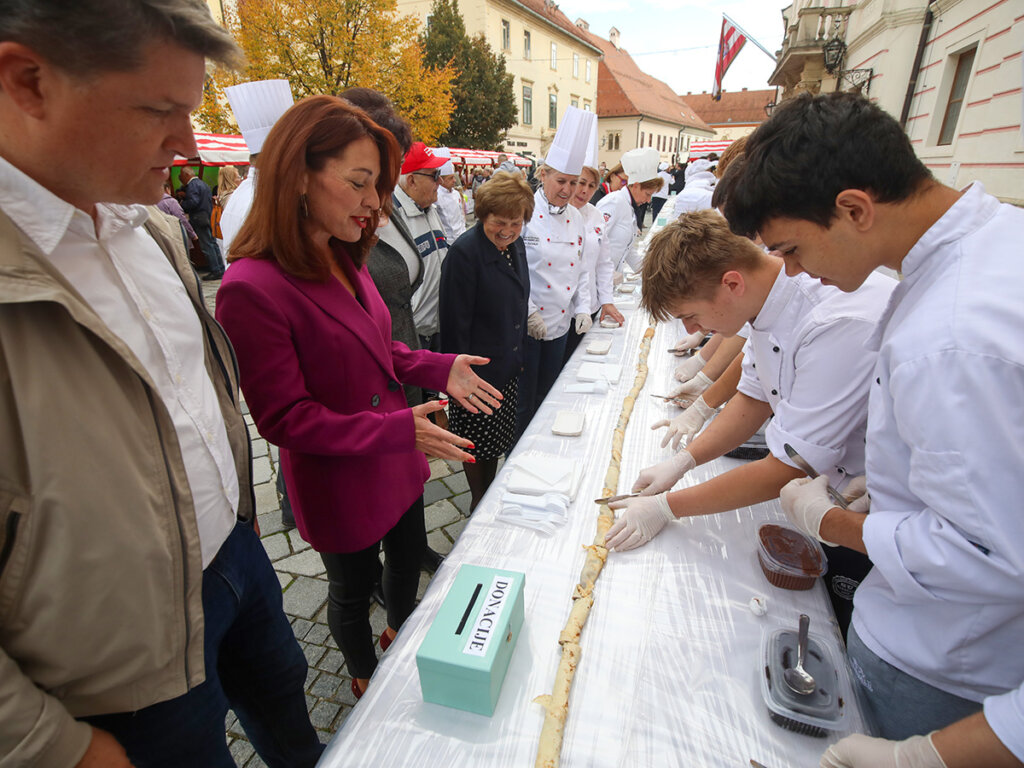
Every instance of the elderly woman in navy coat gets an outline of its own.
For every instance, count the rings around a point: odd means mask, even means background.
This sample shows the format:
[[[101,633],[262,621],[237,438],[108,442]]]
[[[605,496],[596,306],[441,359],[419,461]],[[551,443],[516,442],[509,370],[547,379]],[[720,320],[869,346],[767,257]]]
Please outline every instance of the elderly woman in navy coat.
[[[498,458],[509,450],[514,442],[518,376],[522,370],[530,281],[521,231],[534,212],[534,196],[529,186],[518,173],[498,172],[478,190],[475,200],[476,225],[461,236],[450,248],[443,264],[440,291],[440,327],[442,352],[458,351],[489,358],[491,362],[478,368],[479,375],[503,393],[502,407],[491,414],[471,413],[455,400],[449,405],[449,430],[471,441],[476,463],[463,463],[471,493],[471,511],[476,507],[495,475]]]

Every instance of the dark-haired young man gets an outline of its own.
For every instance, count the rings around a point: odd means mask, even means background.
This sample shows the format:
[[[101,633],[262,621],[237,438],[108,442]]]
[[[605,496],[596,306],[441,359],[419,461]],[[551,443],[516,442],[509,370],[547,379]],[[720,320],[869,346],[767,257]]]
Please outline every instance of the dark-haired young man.
[[[1024,344],[1020,343],[1024,319],[1024,270],[1020,257],[1024,233],[1024,211],[1000,203],[977,183],[960,192],[938,183],[918,159],[898,122],[865,99],[845,93],[787,101],[748,141],[743,168],[726,201],[726,215],[735,232],[759,235],[785,258],[788,273],[806,272],[846,291],[853,291],[879,266],[901,271],[904,276],[869,344],[879,353],[869,404],[866,465],[871,514],[854,514],[832,506],[820,481],[789,484],[781,497],[788,516],[809,533],[867,553],[875,567],[857,591],[849,645],[850,658],[883,736],[896,742],[849,737],[828,751],[822,766],[912,765],[925,767],[1018,766],[1024,759],[1024,547],[1024,518],[1019,503],[1024,494]]]
[[[194,157],[196,147],[189,115],[201,102],[208,58],[235,64],[240,51],[202,0],[8,0],[0,5],[0,766],[139,768],[234,767],[223,724],[230,705],[266,764],[280,768],[315,765],[323,749],[308,717],[303,688],[308,667],[283,610],[280,584],[255,531],[248,434],[238,406],[238,379],[228,338],[206,308],[177,224],[154,208],[175,156]]]
[[[750,331],[744,347],[743,369],[735,394],[710,426],[686,447],[667,460],[642,470],[632,488],[643,495],[611,505],[624,510],[607,535],[608,545],[620,551],[644,544],[674,518],[725,512],[776,498],[784,484],[803,473],[784,452],[788,443],[841,491],[864,471],[864,438],[870,377],[875,359],[863,346],[882,313],[895,282],[878,274],[853,295],[826,287],[805,276],[786,277],[782,260],[732,232],[718,212],[707,210],[684,214],[652,238],[644,259],[642,305],[658,320],[678,317],[689,332],[700,329],[732,337],[748,322]],[[687,472],[740,446],[774,413],[765,437],[772,454],[697,484],[666,494]],[[851,613],[850,596],[871,565],[864,556],[841,548],[830,548],[827,588],[844,631]]]

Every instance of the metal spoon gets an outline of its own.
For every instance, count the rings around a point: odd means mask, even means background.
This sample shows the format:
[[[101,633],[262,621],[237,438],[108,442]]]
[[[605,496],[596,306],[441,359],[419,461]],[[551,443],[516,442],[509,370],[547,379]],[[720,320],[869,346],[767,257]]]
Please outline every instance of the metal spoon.
[[[789,444],[785,443],[783,447],[786,453],[800,469],[804,471],[810,478],[814,479],[820,476],[809,463]],[[850,509],[845,497],[828,483],[826,490],[836,505],[843,509]]]
[[[795,667],[791,667],[784,670],[784,679],[787,685],[796,693],[802,695],[808,695],[816,691],[816,680],[803,668],[808,644],[809,616],[801,613],[799,620],[797,663]]]

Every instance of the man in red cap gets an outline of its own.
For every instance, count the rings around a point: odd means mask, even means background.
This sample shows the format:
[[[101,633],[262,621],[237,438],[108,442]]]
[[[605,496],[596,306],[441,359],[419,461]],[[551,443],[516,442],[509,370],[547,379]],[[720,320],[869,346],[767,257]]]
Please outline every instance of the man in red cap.
[[[404,160],[398,185],[393,194],[393,210],[390,221],[377,232],[381,242],[401,255],[407,269],[409,282],[412,288],[411,309],[419,347],[436,350],[438,338],[438,304],[441,264],[447,252],[448,245],[436,205],[440,168],[446,159],[436,155],[421,142],[414,142]]]

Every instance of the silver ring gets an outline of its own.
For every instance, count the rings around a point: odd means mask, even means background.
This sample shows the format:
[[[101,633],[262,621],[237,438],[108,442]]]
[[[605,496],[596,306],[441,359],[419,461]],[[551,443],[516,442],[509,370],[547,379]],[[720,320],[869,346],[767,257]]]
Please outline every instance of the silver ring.
[[[469,393],[467,396],[467,400],[471,400],[474,396],[474,393]]]

